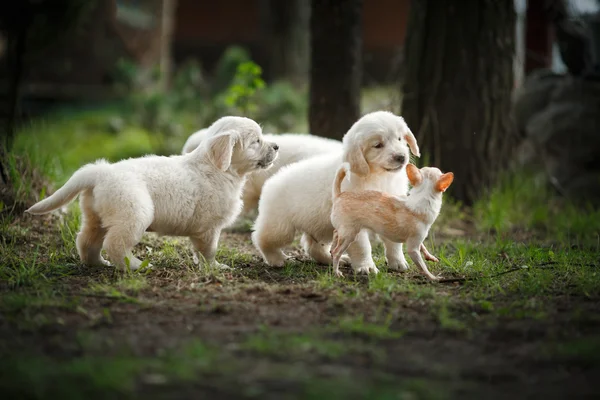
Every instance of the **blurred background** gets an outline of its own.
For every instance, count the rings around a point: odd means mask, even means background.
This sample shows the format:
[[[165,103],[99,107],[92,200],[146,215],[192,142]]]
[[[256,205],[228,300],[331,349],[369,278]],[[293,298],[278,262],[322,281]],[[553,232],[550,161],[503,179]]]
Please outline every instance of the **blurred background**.
[[[534,170],[542,186],[558,195],[597,204],[599,183],[597,113],[600,96],[597,82],[599,37],[597,0],[526,0],[466,3],[399,0],[288,1],[268,0],[224,0],[217,2],[189,0],[26,0],[1,6],[0,75],[2,139],[4,195],[16,185],[17,198],[24,196],[23,170],[36,170],[57,183],[83,163],[102,157],[113,160],[150,153],[177,154],[188,135],[226,114],[246,115],[259,121],[267,132],[302,132],[340,139],[353,122],[366,112],[383,108],[403,115],[417,136],[425,155],[421,162],[456,172],[460,178],[451,194],[466,205],[474,202],[508,170]]]
[[[597,378],[600,374],[600,206],[600,0],[17,0],[0,4],[0,394],[5,399],[253,398],[268,399],[499,399],[598,398]],[[374,245],[372,253],[380,273],[367,277],[345,272],[342,280],[305,256],[298,239],[285,251],[293,257],[281,268],[267,268],[250,240],[251,219],[222,232],[216,259],[233,267],[229,270],[198,267],[188,239],[145,234],[134,253],[155,266],[134,271],[82,265],[75,245],[82,216],[78,204],[43,217],[23,213],[26,208],[61,186],[81,165],[102,158],[112,161],[149,154],[178,155],[188,136],[225,115],[243,115],[257,120],[266,133],[294,132],[340,139],[360,116],[372,110],[388,110],[403,116],[418,140],[422,156],[412,162],[454,172],[455,177],[426,245],[440,260],[429,267],[444,280],[427,284],[414,265],[402,272],[388,270],[383,245]]]

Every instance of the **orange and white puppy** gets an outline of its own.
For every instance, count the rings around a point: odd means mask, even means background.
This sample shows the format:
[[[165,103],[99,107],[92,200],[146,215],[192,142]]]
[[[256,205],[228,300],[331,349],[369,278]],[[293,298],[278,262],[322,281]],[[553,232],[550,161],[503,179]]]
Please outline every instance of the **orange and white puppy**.
[[[437,168],[427,167],[419,169],[412,164],[407,164],[406,171],[410,182],[413,187],[407,196],[394,196],[378,191],[341,192],[341,184],[350,169],[350,165],[344,162],[337,172],[333,187],[333,205],[331,219],[334,229],[334,246],[331,252],[333,260],[334,271],[337,276],[342,276],[339,266],[341,256],[354,241],[362,229],[368,229],[392,242],[405,243],[409,255],[413,261],[429,279],[438,281],[439,277],[430,273],[419,252],[421,250],[427,260],[438,262],[436,258],[428,252],[423,243],[428,234],[430,228],[439,214],[442,204],[442,195],[454,180],[453,172],[443,173]]]

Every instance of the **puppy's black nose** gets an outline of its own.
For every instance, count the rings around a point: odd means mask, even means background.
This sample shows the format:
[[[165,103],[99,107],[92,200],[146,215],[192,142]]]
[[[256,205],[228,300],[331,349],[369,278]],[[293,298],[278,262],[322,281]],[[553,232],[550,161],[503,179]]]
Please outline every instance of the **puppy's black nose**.
[[[405,161],[405,156],[401,154],[397,154],[393,156],[394,161],[401,163],[404,163]]]
[[[272,146],[273,149],[277,151],[279,148],[279,146],[278,145],[274,143]]]

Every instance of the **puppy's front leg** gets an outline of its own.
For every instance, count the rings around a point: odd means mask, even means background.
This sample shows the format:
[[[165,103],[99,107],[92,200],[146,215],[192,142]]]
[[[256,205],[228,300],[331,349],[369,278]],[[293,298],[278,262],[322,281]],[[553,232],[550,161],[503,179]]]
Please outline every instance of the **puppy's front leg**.
[[[350,257],[352,267],[356,273],[367,273],[372,272],[376,274],[379,272],[372,258],[371,251],[371,245],[369,239],[368,230],[363,230],[356,236],[356,240],[348,248],[347,252]]]
[[[200,253],[198,258],[203,262],[210,266],[215,266],[219,268],[229,269],[230,267],[224,264],[218,263],[215,259],[218,246],[218,241],[220,236],[221,230],[211,230],[190,238],[191,241],[196,251]]]
[[[381,237],[381,238],[384,243],[385,251],[385,255],[387,263],[389,269],[394,270],[399,270],[404,271],[408,269],[408,264],[405,258],[402,247],[402,243],[397,243]]]

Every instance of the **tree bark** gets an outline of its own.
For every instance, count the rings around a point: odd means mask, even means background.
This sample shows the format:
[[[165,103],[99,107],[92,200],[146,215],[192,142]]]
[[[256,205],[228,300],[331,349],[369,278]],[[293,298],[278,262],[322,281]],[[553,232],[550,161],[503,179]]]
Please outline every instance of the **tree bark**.
[[[264,21],[265,49],[268,54],[267,72],[271,79],[284,79],[299,85],[305,83],[308,77],[309,55],[309,29],[310,3],[305,0],[264,0],[262,4]]]
[[[421,162],[454,173],[456,178],[450,189],[451,195],[466,204],[471,204],[486,186],[491,184],[498,171],[505,167],[516,144],[516,136],[510,111],[511,97],[513,86],[513,58],[515,50],[515,27],[516,17],[513,1],[481,0],[421,0],[412,2],[405,49],[406,73],[403,89],[403,116],[416,135],[423,154]]]
[[[160,79],[161,89],[166,92],[169,88],[172,74],[172,56],[171,51],[173,34],[175,25],[175,16],[177,4],[177,0],[162,0],[161,20],[160,53],[160,67],[161,77]]]
[[[0,110],[5,123],[0,128],[2,131],[2,139],[0,145],[0,177],[5,185],[9,184],[10,177],[7,172],[5,162],[9,153],[12,149],[19,111],[19,105],[20,91],[23,75],[26,38],[29,24],[27,21],[22,28],[7,39],[7,47],[6,60],[8,64],[7,70],[9,74],[6,106],[6,110]]]
[[[362,68],[362,0],[311,0],[312,7],[310,23],[311,35],[310,101],[309,110],[309,126],[312,134],[331,138],[340,139],[360,116],[360,91]]]

